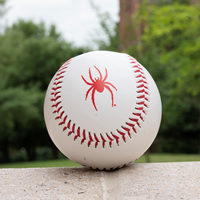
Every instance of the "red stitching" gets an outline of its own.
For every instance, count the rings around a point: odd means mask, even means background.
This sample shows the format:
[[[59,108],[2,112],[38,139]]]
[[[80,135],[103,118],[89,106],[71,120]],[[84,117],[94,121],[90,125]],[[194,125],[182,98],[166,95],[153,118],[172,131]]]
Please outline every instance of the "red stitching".
[[[88,148],[91,144],[92,141],[93,143],[93,139],[90,133],[89,134],[89,135]]]
[[[55,90],[53,91],[55,91],[61,88],[61,86],[59,86],[51,89]]]
[[[71,120],[70,120],[67,125],[67,128],[70,129]]]
[[[126,138],[125,137],[126,133],[124,133],[121,131],[117,130],[117,132],[121,135],[123,140],[125,141],[123,142],[126,142]]]
[[[101,133],[100,135],[103,142],[102,143],[103,149],[105,145],[105,143],[106,141],[102,135]]]
[[[141,113],[132,113],[135,115],[140,117],[141,115]]]
[[[133,72],[137,73],[138,73],[138,72],[142,74],[144,74],[140,69],[140,68],[137,70]]]
[[[59,112],[62,107],[63,106],[60,107],[56,110],[52,113],[59,113]]]
[[[145,89],[141,89],[143,90],[138,91],[138,93],[144,93],[148,95],[148,91],[147,93]]]
[[[84,129],[82,135],[83,133],[83,139],[81,140],[81,144],[86,140],[85,131]]]
[[[61,71],[61,72],[56,75],[59,76],[64,73],[65,73],[65,71]],[[67,68],[66,66],[65,69]]]
[[[57,101],[57,99],[58,99],[62,96],[57,96],[56,98],[52,98],[51,101]]]
[[[149,89],[143,84],[140,85],[136,87],[140,88],[143,87],[146,89]]]
[[[117,145],[119,145],[119,137],[113,134],[112,135],[116,141]]]
[[[76,140],[79,136],[80,138],[80,127],[78,127],[77,132],[78,133],[74,136],[74,140]]]
[[[138,121],[140,119],[130,118],[130,120],[134,122],[140,127],[140,125]]]
[[[60,91],[56,92],[52,92],[51,95],[57,96],[58,93],[59,95]]]
[[[52,105],[52,107],[56,107],[57,109],[57,107],[61,102],[62,101],[58,102],[57,103]]]
[[[145,110],[144,112],[144,107],[147,108],[149,108],[148,107],[145,102],[145,101],[149,101],[147,97],[144,95],[149,95],[149,93],[145,90],[148,90],[147,81],[142,67],[137,61],[137,60],[130,56],[128,56],[130,60],[131,65],[134,65],[132,66],[135,70],[135,68],[137,69],[133,72],[136,74],[136,78],[140,79],[136,82],[139,84],[137,87],[139,90],[136,92],[140,95],[136,97],[141,101],[139,102],[137,102],[136,110],[140,112],[136,113],[134,113],[132,114],[138,118],[128,118],[135,124],[127,122],[125,124],[132,128],[132,130],[137,134],[135,126],[136,125],[139,127],[141,127],[139,121],[140,118],[143,122],[144,120],[142,116],[142,113],[146,114]],[[124,141],[126,141],[125,139],[125,135],[128,134],[131,138],[130,129],[126,127],[121,127],[124,129],[125,133],[121,131],[117,130],[117,131],[121,136]]]
[[[75,133],[75,124],[73,124],[72,129],[68,134],[68,136],[72,134],[73,133]],[[71,124],[71,121],[70,122]],[[68,128],[68,127],[67,126],[67,128]],[[69,127],[69,129],[70,129],[70,128]]]
[[[121,126],[123,127],[122,128],[126,131],[127,131],[128,134],[131,139],[130,129],[126,127]]]
[[[64,110],[60,115],[55,118],[56,119],[61,119],[63,114],[64,114]]]
[[[143,108],[144,107],[136,107],[137,110],[141,110],[142,112]]]
[[[137,103],[139,105],[144,105],[144,101]]]
[[[147,84],[147,82],[142,79],[137,82],[138,83],[143,83]]]
[[[96,142],[95,143],[95,147],[97,147],[99,142],[100,142],[95,133],[94,136]]]
[[[108,139],[110,140],[109,145],[111,148],[112,144],[113,139],[107,134],[106,134]]]
[[[127,123],[126,124],[131,127],[134,132],[137,133],[135,128],[135,124]]]
[[[65,76],[60,76],[55,79],[56,80],[58,80],[64,77]]]
[[[141,75],[136,76],[136,78],[140,78],[147,79],[145,77],[140,74]],[[141,72],[141,71],[140,70],[140,72]]]
[[[142,96],[138,96],[137,98],[141,98],[144,99],[145,97],[145,95],[140,95]]]
[[[54,82],[53,85],[57,85],[63,82],[61,81],[59,82]]]
[[[77,132],[77,136],[80,137],[80,127],[78,127]]]
[[[62,122],[59,123],[59,125],[64,125],[66,121],[67,117],[68,116],[65,116]]]
[[[57,71],[59,72],[65,69],[67,69],[67,67],[61,66],[61,68]]]
[[[66,71],[62,71],[68,67],[65,66],[64,68],[63,64],[58,71],[56,75],[55,79],[53,83],[56,87],[52,87],[53,92],[50,94],[55,97],[50,100],[53,102],[55,102],[51,107],[56,109],[52,112],[58,114],[55,119],[57,120],[59,119],[62,121],[58,124],[61,125],[65,125],[66,120],[67,118],[67,116],[64,116],[64,111],[62,111],[62,106],[59,106],[61,102],[57,100],[61,98],[60,94],[59,96],[57,95],[61,92],[60,91],[56,91],[61,88],[60,83],[61,85],[62,81],[58,81],[57,83],[57,79],[58,80],[64,77],[59,75],[61,75],[61,74],[65,72]],[[67,127],[65,126],[63,127],[63,131],[67,129]],[[65,63],[64,65],[66,65]]]

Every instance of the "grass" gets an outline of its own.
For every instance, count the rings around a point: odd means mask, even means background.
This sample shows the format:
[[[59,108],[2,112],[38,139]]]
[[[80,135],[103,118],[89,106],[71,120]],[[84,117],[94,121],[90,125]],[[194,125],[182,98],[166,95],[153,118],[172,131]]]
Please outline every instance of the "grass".
[[[70,160],[66,159],[62,159],[58,160],[54,160],[42,161],[26,162],[14,163],[4,164],[0,164],[0,168],[29,168],[48,167],[77,167],[82,166]],[[159,162],[179,162],[196,161],[200,161],[200,155],[196,154],[195,155],[189,154],[150,154],[150,161],[154,163]],[[145,163],[146,161],[146,157],[144,154],[143,156],[139,158],[136,162],[137,163]]]
[[[183,162],[196,161],[200,161],[200,154],[150,154],[150,162],[154,163],[161,162]],[[144,154],[143,156],[139,158],[136,162],[137,163],[145,163],[146,161],[146,157]]]
[[[4,164],[0,164],[0,168],[30,168],[47,167],[76,167],[80,166],[78,167],[82,166],[68,159],[60,159],[58,160],[49,160],[41,161],[25,162],[14,163]]]

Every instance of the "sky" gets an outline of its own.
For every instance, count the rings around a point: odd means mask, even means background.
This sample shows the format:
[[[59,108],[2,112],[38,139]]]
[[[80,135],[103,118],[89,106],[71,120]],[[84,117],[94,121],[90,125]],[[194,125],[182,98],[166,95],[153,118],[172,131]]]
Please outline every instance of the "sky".
[[[91,6],[88,0],[7,0],[7,8],[9,8],[1,23],[11,25],[19,19],[32,20],[37,23],[44,21],[48,28],[52,24],[56,25],[57,29],[67,41],[72,42],[79,46],[85,46],[90,43],[92,37],[101,37],[95,32],[100,30],[99,22],[94,10]],[[115,21],[119,21],[119,0],[92,0],[99,7],[102,12],[110,12],[111,18]]]

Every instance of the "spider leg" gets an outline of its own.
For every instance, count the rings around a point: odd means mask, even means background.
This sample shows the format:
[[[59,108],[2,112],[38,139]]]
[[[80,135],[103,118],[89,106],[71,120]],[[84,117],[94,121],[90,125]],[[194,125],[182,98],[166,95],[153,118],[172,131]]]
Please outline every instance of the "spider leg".
[[[99,69],[95,66],[94,66],[99,73],[100,77],[100,80],[102,80],[102,75]]]
[[[92,95],[92,101],[94,106],[96,110],[97,111],[98,111],[96,106],[94,97],[96,89],[94,87],[93,89],[91,97]]]
[[[106,84],[111,85],[117,92],[117,88],[115,86],[108,82],[103,83]]]
[[[106,74],[103,80],[103,82],[106,80],[108,76],[107,69],[105,67],[105,70]]]
[[[95,82],[92,77],[91,72],[91,68],[89,68],[89,76],[92,82],[94,83]]]
[[[92,89],[93,88],[95,87],[93,86],[91,86],[88,90],[85,97],[85,99],[86,101],[89,93]]]
[[[103,86],[107,89],[108,89],[111,94],[112,104],[112,108],[114,105],[114,100],[113,93],[109,86],[105,85]]]
[[[85,83],[89,85],[93,85],[93,83],[91,83],[87,82],[83,76],[81,74],[81,76]]]

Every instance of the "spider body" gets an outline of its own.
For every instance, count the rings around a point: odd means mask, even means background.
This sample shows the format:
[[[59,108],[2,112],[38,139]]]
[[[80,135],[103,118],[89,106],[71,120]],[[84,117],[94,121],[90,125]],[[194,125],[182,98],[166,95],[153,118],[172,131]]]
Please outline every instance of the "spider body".
[[[94,89],[95,87],[97,91],[101,93],[104,91],[104,82],[102,80],[96,79],[95,78],[96,83],[95,81],[93,87],[94,85]]]
[[[93,67],[98,71],[99,75],[99,77],[94,79],[92,77],[91,72],[91,68],[89,68],[89,76],[92,82],[92,83],[89,82],[85,80],[86,79],[82,76],[81,76],[83,80],[86,84],[91,86],[88,90],[85,97],[85,100],[87,100],[88,95],[91,90],[92,90],[92,92],[91,97],[94,108],[98,111],[98,110],[95,103],[95,93],[96,91],[100,93],[102,93],[104,90],[105,87],[111,94],[112,106],[112,107],[115,106],[114,101],[113,93],[110,87],[108,86],[112,86],[117,92],[117,88],[112,84],[108,82],[105,82],[106,78],[107,80],[108,74],[106,67],[105,70],[105,77],[103,78],[101,73],[99,69],[95,66]]]

